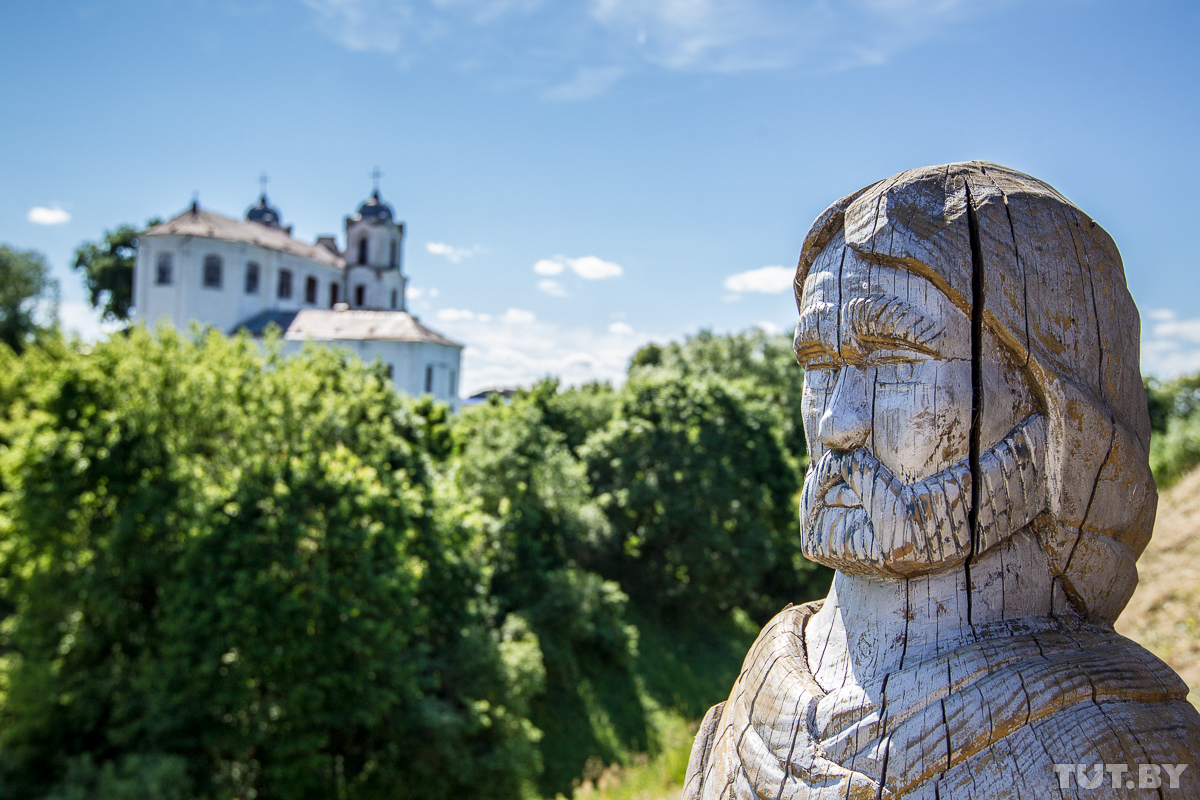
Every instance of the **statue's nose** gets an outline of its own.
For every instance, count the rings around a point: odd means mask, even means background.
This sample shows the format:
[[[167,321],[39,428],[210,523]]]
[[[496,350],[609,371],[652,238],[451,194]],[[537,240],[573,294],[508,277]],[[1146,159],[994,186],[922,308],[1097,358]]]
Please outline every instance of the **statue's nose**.
[[[819,438],[823,445],[830,450],[851,451],[864,446],[871,431],[872,417],[865,370],[847,365],[840,370],[828,405],[819,422]]]

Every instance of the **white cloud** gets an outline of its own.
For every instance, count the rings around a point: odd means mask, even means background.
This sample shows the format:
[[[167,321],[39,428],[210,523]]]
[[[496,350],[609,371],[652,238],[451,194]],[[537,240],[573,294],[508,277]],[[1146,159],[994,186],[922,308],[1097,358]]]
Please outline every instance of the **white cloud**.
[[[718,72],[734,72],[793,67],[824,70],[881,64],[895,54],[928,39],[985,7],[1001,5],[1005,0],[852,0],[836,3],[826,0],[591,0],[590,11],[596,22],[639,52],[647,60],[667,69]]]
[[[439,296],[439,290],[433,287],[425,288],[408,285],[405,290],[406,299],[413,300],[424,298],[435,298]]]
[[[528,311],[510,309],[497,316],[475,313],[465,316],[459,309],[455,319],[442,319],[439,331],[465,344],[462,370],[464,395],[469,395],[486,388],[501,386],[527,386],[548,375],[558,376],[568,386],[595,380],[623,381],[631,355],[650,338],[619,327],[597,332],[586,327],[571,327],[538,320]]]
[[[536,262],[533,267],[534,272],[541,275],[551,276],[561,274],[565,267],[562,259],[543,259]]]
[[[776,336],[782,333],[782,328],[776,323],[769,321],[760,321],[756,326],[769,336]]]
[[[99,310],[92,308],[90,303],[79,301],[59,303],[57,309],[59,322],[64,332],[77,334],[83,341],[92,342],[105,338],[111,333],[122,328],[124,324],[101,322],[101,315]]]
[[[536,318],[535,313],[525,310],[510,308],[500,317],[500,321],[507,324],[527,324],[535,322]]]
[[[1153,309],[1146,312],[1145,317],[1153,322],[1143,328],[1141,347],[1141,367],[1143,372],[1165,378],[1170,378],[1185,374],[1200,372],[1200,318],[1180,319],[1175,311],[1168,309]]]
[[[746,271],[729,276],[724,282],[724,288],[732,292],[749,293],[779,294],[789,290],[792,286],[796,270],[780,266],[766,266],[761,268]]]
[[[444,257],[450,262],[455,264],[459,263],[463,260],[472,256],[478,252],[480,248],[476,246],[472,248],[457,247],[449,244],[438,242],[426,242],[426,249],[428,253]]]
[[[633,328],[624,322],[615,322],[608,325],[608,332],[618,336],[628,336],[633,334]]]
[[[464,321],[471,320],[483,322],[487,322],[491,320],[491,316],[487,314],[477,314],[469,310],[463,309],[448,308],[437,311],[437,317],[440,321],[449,322]]]
[[[64,224],[70,221],[72,218],[71,214],[58,206],[48,207],[35,206],[28,211],[27,218],[28,221],[39,225],[50,226]]]
[[[547,90],[543,93],[543,98],[547,100],[569,102],[586,100],[604,93],[625,74],[624,68],[614,67],[580,68],[571,80]]]
[[[314,12],[319,21],[318,30],[348,49],[359,52],[403,53],[409,60],[418,49],[442,42],[460,27],[469,31],[496,22],[509,15],[528,14],[543,4],[540,0],[299,0]]]
[[[567,267],[585,280],[600,280],[618,277],[623,274],[623,268],[618,264],[601,259],[595,256],[585,256],[577,258],[571,258],[563,256],[554,257],[540,260],[534,264],[533,268],[536,273],[549,276],[561,274]]]
[[[550,3],[543,0],[295,0],[308,8],[317,31],[353,51],[390,53],[402,66],[424,59],[441,59],[496,85],[527,87],[547,101],[583,101],[607,92],[614,83],[651,65],[659,69],[700,73],[734,73],[755,70],[799,69],[818,73],[886,63],[890,58],[1014,0],[591,0],[574,3]]]
[[[567,296],[566,288],[558,281],[551,279],[544,279],[537,283],[538,289],[549,295],[558,297]]]
[[[621,266],[615,263],[606,261],[594,256],[585,256],[580,258],[568,259],[567,264],[578,275],[587,280],[599,280],[619,277],[624,273]]]

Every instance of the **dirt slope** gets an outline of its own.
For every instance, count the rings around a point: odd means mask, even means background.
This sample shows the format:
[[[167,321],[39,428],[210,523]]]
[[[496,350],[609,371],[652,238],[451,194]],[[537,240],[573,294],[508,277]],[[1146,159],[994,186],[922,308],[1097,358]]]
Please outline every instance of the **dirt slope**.
[[[1181,675],[1190,687],[1189,700],[1200,709],[1200,469],[1196,469],[1160,496],[1155,530],[1147,549],[1138,562],[1140,581],[1133,598],[1117,622],[1115,630],[1139,643],[1164,660]]]

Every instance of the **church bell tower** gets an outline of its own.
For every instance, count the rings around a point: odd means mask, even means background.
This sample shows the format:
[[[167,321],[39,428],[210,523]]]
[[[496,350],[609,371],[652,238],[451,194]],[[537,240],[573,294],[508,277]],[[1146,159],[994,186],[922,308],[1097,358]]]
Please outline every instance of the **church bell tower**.
[[[346,249],[346,301],[351,309],[386,310],[405,311],[405,278],[402,271],[402,246],[404,234],[404,223],[395,221],[391,207],[382,200],[377,185],[372,196],[359,207],[356,214],[345,219]],[[378,181],[378,170],[374,176]]]

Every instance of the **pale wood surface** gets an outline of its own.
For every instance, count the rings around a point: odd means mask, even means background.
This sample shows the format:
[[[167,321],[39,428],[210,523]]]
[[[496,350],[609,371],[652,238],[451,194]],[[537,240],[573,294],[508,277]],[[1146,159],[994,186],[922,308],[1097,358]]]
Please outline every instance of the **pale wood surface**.
[[[1048,185],[998,165],[974,162],[911,170],[865,188],[825,211],[806,239],[797,274],[796,356],[806,371],[802,410],[812,464],[800,500],[801,545],[805,556],[838,570],[826,600],[783,611],[764,628],[726,702],[709,712],[696,739],[684,791],[686,800],[816,798],[1117,798],[1155,791],[1076,775],[1063,787],[1055,764],[1107,765],[1194,764],[1200,755],[1200,715],[1186,700],[1187,686],[1165,663],[1111,629],[1137,584],[1136,560],[1148,542],[1158,498],[1148,467],[1149,424],[1137,366],[1138,320],[1116,247],[1102,229]],[[1200,764],[1184,770],[1181,787],[1156,793],[1200,799]]]

